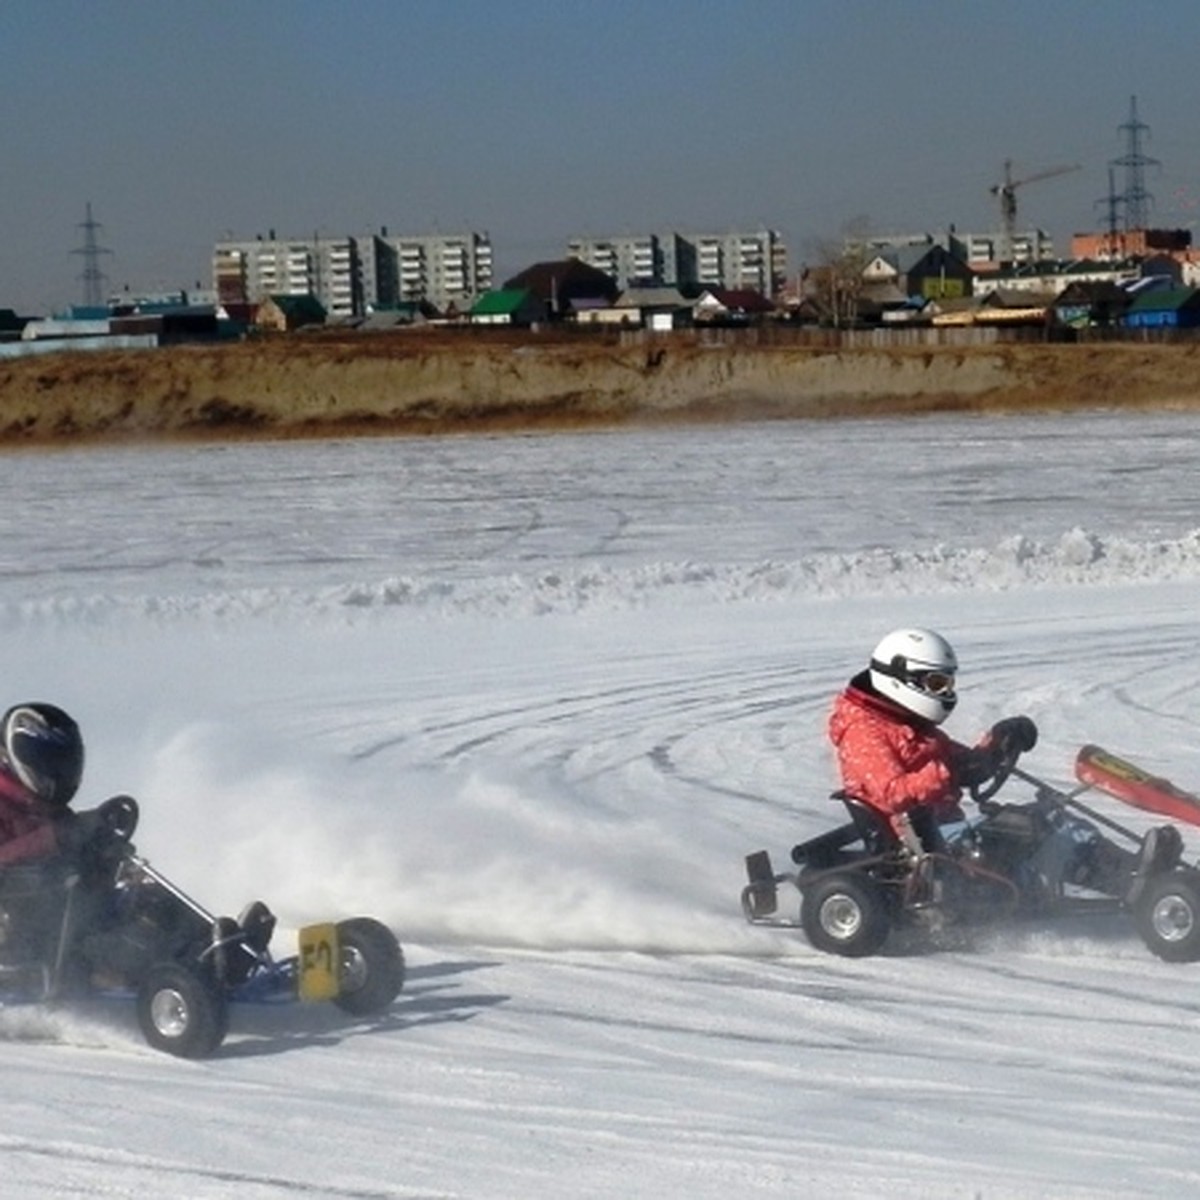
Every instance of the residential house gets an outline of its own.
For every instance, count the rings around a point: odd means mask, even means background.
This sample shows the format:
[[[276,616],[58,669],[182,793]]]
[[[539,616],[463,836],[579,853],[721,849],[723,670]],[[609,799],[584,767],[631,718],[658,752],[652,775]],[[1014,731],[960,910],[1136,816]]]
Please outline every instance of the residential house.
[[[1107,327],[1117,325],[1128,307],[1132,298],[1129,292],[1111,280],[1077,281],[1070,284],[1055,298],[1053,305],[1054,317],[1058,324],[1072,328]]]
[[[258,308],[257,321],[259,329],[276,332],[291,332],[301,328],[324,325],[326,320],[326,309],[315,296],[307,294],[273,294],[265,297]]]
[[[621,293],[613,307],[613,311],[620,314],[620,323],[638,325],[656,331],[666,331],[691,325],[692,319],[692,304],[687,301],[677,287],[632,287]]]
[[[566,319],[578,308],[594,307],[596,300],[611,305],[617,298],[619,290],[614,279],[606,273],[575,258],[535,263],[504,283],[503,290],[529,290],[542,306],[541,319],[554,321]]]
[[[1124,314],[1122,324],[1130,328],[1151,329],[1187,329],[1200,328],[1200,289],[1186,288],[1158,288],[1145,291],[1135,297]]]
[[[760,293],[749,289],[731,289],[711,288],[703,291],[693,305],[693,313],[696,323],[743,325],[758,322],[776,313],[773,303]]]
[[[356,322],[356,327],[366,331],[376,332],[427,324],[438,317],[437,311],[431,304],[421,301],[398,303],[388,307],[381,307],[370,310]]]
[[[961,298],[972,294],[974,273],[964,260],[939,243],[888,247],[868,258],[862,272],[864,299],[870,299],[873,291],[894,288],[906,297],[919,296],[929,299]]]
[[[469,311],[470,324],[529,327],[537,324],[545,318],[545,307],[529,288],[503,288],[485,293]]]

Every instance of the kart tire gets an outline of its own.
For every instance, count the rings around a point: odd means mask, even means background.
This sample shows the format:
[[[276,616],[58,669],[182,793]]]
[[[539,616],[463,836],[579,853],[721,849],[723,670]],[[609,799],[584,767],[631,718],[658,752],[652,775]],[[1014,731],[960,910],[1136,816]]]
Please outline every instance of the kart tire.
[[[228,1011],[226,998],[212,982],[181,965],[171,962],[154,966],[146,974],[139,985],[137,997],[137,1016],[144,1038],[151,1047],[181,1058],[199,1059],[211,1055],[223,1041],[228,1028]]]
[[[1135,920],[1139,933],[1147,947],[1157,956],[1165,961],[1176,963],[1192,962],[1200,959],[1200,873],[1189,870],[1173,870],[1150,881],[1135,906]]]
[[[840,870],[836,875],[826,875],[804,889],[804,898],[800,903],[800,923],[812,947],[827,954],[839,954],[846,959],[861,959],[880,950],[892,929],[892,919],[880,888],[866,876]]]
[[[887,903],[881,890],[871,879],[859,873],[839,872],[819,879],[805,889],[801,906],[801,924],[810,944],[817,950],[846,957],[865,957],[880,951],[890,933],[891,919]]]
[[[383,1011],[390,1006],[402,989],[405,978],[405,962],[402,948],[389,927],[372,918],[353,918],[337,923],[340,952],[339,977],[339,993],[333,1002],[345,1012],[355,1015],[369,1015]]]

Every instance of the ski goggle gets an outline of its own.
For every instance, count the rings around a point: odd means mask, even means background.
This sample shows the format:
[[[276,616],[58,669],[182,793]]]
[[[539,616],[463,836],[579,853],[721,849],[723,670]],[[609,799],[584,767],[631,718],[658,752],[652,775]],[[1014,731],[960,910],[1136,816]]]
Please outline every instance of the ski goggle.
[[[952,695],[955,690],[956,676],[951,672],[934,669],[928,670],[916,670],[909,673],[910,680],[920,689],[930,695],[937,696],[945,696]]]

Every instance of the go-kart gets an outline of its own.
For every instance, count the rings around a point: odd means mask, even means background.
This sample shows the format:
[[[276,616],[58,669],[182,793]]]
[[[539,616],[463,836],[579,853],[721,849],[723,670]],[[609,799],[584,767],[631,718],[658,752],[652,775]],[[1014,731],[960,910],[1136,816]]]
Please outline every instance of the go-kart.
[[[874,810],[842,792],[832,794],[847,810],[850,821],[795,846],[790,854],[797,870],[776,873],[766,850],[745,857],[748,882],[740,894],[743,913],[751,923],[802,929],[814,949],[850,958],[879,953],[895,929],[944,932],[1020,916],[1043,919],[1072,915],[1128,912],[1146,946],[1162,960],[1184,963],[1200,959],[1200,868],[1183,863],[1178,851],[1161,863],[1146,855],[1145,839],[1079,799],[1094,788],[1133,806],[1175,820],[1200,826],[1200,798],[1092,744],[1079,750],[1073,767],[1080,785],[1067,792],[1017,767],[1017,750],[997,764],[990,778],[968,789],[981,814],[947,830],[938,850],[914,855]],[[1104,846],[1108,855],[1131,866],[1121,887],[1104,895],[1045,867],[1081,840]],[[1032,801],[999,804],[994,796],[1011,778],[1034,789]],[[780,913],[780,888],[799,892],[798,916]],[[1102,829],[1133,848],[1124,852],[1100,833]]]
[[[238,919],[214,916],[136,853],[132,840],[140,812],[133,798],[121,795],[80,816],[94,819],[88,840],[72,858],[0,868],[0,1003],[63,1001],[94,995],[126,995],[135,1001],[139,1027],[150,1046],[179,1057],[202,1058],[214,1052],[227,1034],[230,1002],[245,1000],[328,1000],[349,1014],[364,1016],[387,1010],[404,985],[404,953],[390,928],[366,916],[301,928],[296,952],[277,959],[268,950],[276,919],[260,900],[249,904]]]

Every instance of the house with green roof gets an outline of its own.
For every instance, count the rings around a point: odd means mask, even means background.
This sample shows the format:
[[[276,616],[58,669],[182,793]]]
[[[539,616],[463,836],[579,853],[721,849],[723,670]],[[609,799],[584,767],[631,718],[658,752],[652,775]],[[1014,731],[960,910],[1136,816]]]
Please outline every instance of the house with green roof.
[[[1150,288],[1135,298],[1125,312],[1121,323],[1127,327],[1146,329],[1188,329],[1200,327],[1200,289],[1184,287]]]
[[[528,327],[537,323],[544,318],[543,306],[531,290],[526,288],[505,288],[484,293],[468,312],[471,324]]]
[[[257,317],[257,325],[264,330],[279,332],[290,332],[304,327],[325,325],[327,316],[326,309],[316,297],[310,294],[273,294],[265,297],[259,306]]]

